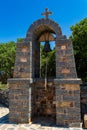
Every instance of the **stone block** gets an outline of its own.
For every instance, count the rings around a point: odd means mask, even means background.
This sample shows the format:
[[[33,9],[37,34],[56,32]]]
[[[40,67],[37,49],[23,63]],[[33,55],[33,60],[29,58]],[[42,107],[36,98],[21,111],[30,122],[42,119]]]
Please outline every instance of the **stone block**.
[[[87,128],[87,114],[85,114],[84,117],[84,127]]]
[[[82,123],[78,122],[73,122],[75,123],[69,123],[69,127],[73,127],[76,128],[74,127],[78,128],[82,128]]]
[[[70,69],[64,68],[61,70],[61,73],[67,74],[70,73]]]
[[[73,84],[77,84],[77,85],[82,83],[81,79],[77,78],[68,78],[66,79],[54,79],[54,83],[55,85],[64,84],[71,84],[69,85]]]
[[[70,104],[73,102],[67,101],[65,103],[65,101],[61,103],[61,107],[70,107]]]

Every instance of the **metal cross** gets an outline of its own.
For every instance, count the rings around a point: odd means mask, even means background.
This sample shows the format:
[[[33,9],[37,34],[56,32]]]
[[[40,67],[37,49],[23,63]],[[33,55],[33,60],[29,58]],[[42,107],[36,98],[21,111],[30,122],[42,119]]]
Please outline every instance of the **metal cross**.
[[[51,13],[53,12],[49,12],[47,7],[45,10],[47,12],[42,13],[41,15],[45,16],[46,18],[47,20],[48,18],[48,16],[53,14]]]

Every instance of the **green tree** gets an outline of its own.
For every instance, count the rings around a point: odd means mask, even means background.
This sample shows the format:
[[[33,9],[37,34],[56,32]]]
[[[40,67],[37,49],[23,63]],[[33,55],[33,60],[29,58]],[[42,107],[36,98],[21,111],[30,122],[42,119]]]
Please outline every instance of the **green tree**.
[[[41,50],[41,73],[42,77],[45,77],[46,65],[46,57],[47,59],[47,76],[50,77],[55,77],[56,73],[56,68],[55,65],[56,67],[55,62],[56,64],[55,59],[55,48],[47,54],[45,54],[47,53],[43,51],[44,46],[42,45],[40,46]]]
[[[87,81],[87,18],[86,18],[82,20],[78,23],[73,26],[71,26],[72,35],[70,37],[72,41],[74,49],[75,58],[77,71],[79,77],[83,79],[83,81]]]
[[[0,44],[0,81],[3,83],[7,83],[7,79],[10,78],[12,78],[13,74],[14,66],[15,58],[16,46],[15,42],[12,41],[8,43],[4,43]]]
[[[17,38],[17,42],[22,42],[23,40],[23,38]]]

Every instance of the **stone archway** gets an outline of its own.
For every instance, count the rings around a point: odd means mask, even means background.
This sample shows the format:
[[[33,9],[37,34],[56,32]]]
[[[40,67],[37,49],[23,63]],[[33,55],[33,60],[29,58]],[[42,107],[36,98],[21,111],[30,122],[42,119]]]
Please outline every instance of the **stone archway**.
[[[47,90],[45,90],[45,83],[44,79],[36,79],[40,77],[39,75],[40,69],[40,44],[38,42],[39,37],[43,35],[42,34],[46,32],[55,33],[55,27],[59,28],[58,29],[58,33],[59,35],[57,36],[62,35],[60,27],[56,24],[56,23],[51,20],[40,19],[42,20],[38,20],[32,25],[31,25],[27,33],[27,36],[29,39],[30,35],[28,35],[28,33],[31,34],[28,32],[32,32],[32,37],[33,37],[31,50],[33,51],[31,51],[32,57],[31,64],[32,68],[31,69],[32,73],[30,74],[33,81],[34,78],[33,91],[33,100],[32,115],[39,116],[47,116],[45,117],[49,116],[55,118],[56,116],[56,107],[54,103],[56,99],[55,98],[55,93],[54,80],[52,79],[49,80],[47,86]],[[51,25],[53,25],[53,22],[54,24],[53,28]],[[50,24],[45,24],[48,23]],[[36,25],[38,26],[35,26]],[[38,71],[35,71],[36,70]]]
[[[81,82],[81,80],[77,78],[74,57],[72,44],[70,40],[66,38],[66,36],[62,34],[61,28],[59,26],[56,22],[51,20],[48,18],[44,19],[42,19],[38,20],[31,25],[27,32],[26,37],[21,43],[17,43],[17,47],[15,64],[14,71],[14,78],[8,80],[10,89],[9,96],[9,104],[10,114],[9,118],[11,122],[23,123],[27,123],[31,121],[34,114],[35,109],[34,108],[34,100],[37,101],[34,97],[35,88],[36,86],[38,91],[39,87],[43,87],[44,86],[44,82],[39,77],[39,71],[40,65],[39,67],[40,62],[39,53],[39,47],[40,49],[38,42],[36,44],[36,42],[38,38],[42,33],[43,32],[47,30],[48,31],[56,34],[56,62],[56,78],[51,81],[49,79],[48,84],[50,92],[52,92],[51,90],[52,86],[55,91],[53,91],[53,93],[51,103],[50,105],[55,105],[55,108],[54,113],[56,116],[56,124],[61,125],[66,125],[70,126],[73,123],[75,127],[75,124],[79,126],[81,117],[80,116],[80,89],[79,85]],[[36,59],[34,53],[35,55],[35,50],[37,53],[37,62],[33,61]],[[38,80],[36,79],[38,76]],[[51,108],[48,110],[51,110],[52,106]],[[52,111],[51,114],[52,116]]]
[[[57,23],[49,19],[40,19],[36,21],[30,26],[30,27],[27,32],[25,41],[30,41],[30,45],[32,46],[30,46],[32,51],[30,52],[31,56],[32,57],[34,57],[33,56],[34,50],[34,46],[38,45],[35,43],[35,39],[39,37],[43,31],[47,30],[48,31],[56,34],[56,38],[55,45],[57,40],[58,41],[60,39],[64,38],[65,40],[66,36],[63,36],[62,33],[61,29]],[[30,77],[33,78],[34,78],[34,72],[33,67],[34,69],[34,63],[33,58],[32,59],[30,62],[31,62],[31,66],[30,67],[32,72],[30,72]]]
[[[28,38],[32,37],[32,40],[33,38],[31,45],[32,43],[32,54],[33,52],[32,57],[34,57],[34,52],[36,51],[36,52],[35,56],[36,54],[37,58],[32,58],[31,65],[33,67],[30,67],[32,71],[31,76],[31,78],[39,77],[39,71],[37,73],[35,77],[35,73],[35,66],[38,66],[36,69],[39,70],[40,59],[39,56],[40,58],[40,49],[39,45],[38,40],[41,35],[46,32],[53,33],[57,34],[56,35],[56,37],[58,37],[62,35],[60,27],[54,22],[52,20],[46,19],[48,20],[42,19],[41,20],[37,20],[37,21],[33,23],[33,26],[32,24],[28,30],[26,38],[30,39]],[[56,30],[55,29],[56,27],[58,31],[56,32],[55,33]],[[34,60],[34,59],[37,59],[35,63]],[[46,24],[47,23],[49,24]],[[35,64],[36,62],[36,65]]]

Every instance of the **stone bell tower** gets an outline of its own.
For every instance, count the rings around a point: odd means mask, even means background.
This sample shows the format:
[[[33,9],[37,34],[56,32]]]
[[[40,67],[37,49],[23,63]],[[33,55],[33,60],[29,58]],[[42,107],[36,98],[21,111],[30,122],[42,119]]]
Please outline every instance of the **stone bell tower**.
[[[57,125],[65,125],[72,126],[73,123],[75,127],[76,122],[79,126],[81,120],[80,113],[80,88],[79,84],[81,83],[81,80],[77,78],[77,76],[74,57],[73,50],[72,42],[63,35],[60,26],[54,21],[48,18],[49,15],[53,13],[49,12],[46,8],[46,12],[41,14],[46,16],[45,17],[45,18],[35,21],[29,28],[26,35],[26,38],[24,38],[23,42],[17,43],[16,57],[15,62],[13,79],[8,79],[9,87],[10,87],[9,98],[9,111],[10,109],[9,119],[11,122],[22,123],[28,123],[34,119],[32,118],[43,115],[49,116],[49,115],[53,118],[55,118],[55,121]],[[47,90],[44,89],[45,81],[45,80],[40,78],[40,43],[41,41],[45,41],[44,36],[44,35],[48,36],[46,35],[49,34],[49,41],[55,41],[56,51],[56,75],[57,76],[52,79],[48,79],[47,84]],[[52,34],[56,34],[56,38],[53,37]]]

